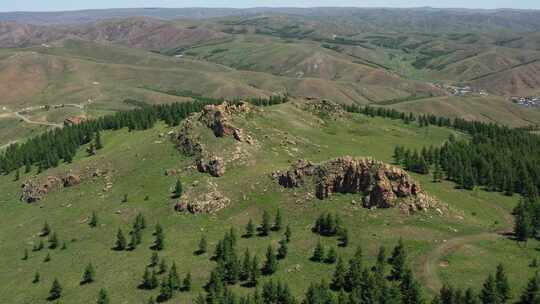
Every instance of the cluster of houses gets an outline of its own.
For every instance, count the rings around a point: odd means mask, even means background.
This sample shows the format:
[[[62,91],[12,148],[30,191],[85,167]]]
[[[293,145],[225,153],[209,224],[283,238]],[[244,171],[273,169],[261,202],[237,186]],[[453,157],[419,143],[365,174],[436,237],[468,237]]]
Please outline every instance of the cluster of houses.
[[[450,94],[454,96],[467,96],[474,95],[487,96],[488,94],[485,90],[481,89],[477,89],[470,86],[460,86],[446,85],[442,85],[438,84],[436,86],[447,91]]]
[[[523,97],[513,96],[515,97],[511,97],[511,101],[519,105],[526,107],[540,107],[540,96],[532,97],[531,96],[527,97]]]

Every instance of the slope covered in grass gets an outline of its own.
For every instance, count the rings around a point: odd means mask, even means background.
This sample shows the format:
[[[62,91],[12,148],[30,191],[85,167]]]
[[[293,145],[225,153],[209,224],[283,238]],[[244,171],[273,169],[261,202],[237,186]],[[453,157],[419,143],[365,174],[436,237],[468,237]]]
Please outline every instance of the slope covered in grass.
[[[358,114],[328,115],[308,110],[302,104],[288,103],[259,109],[249,114],[232,118],[230,122],[250,135],[257,143],[243,158],[229,162],[224,176],[217,178],[195,171],[193,159],[180,153],[165,134],[179,129],[159,125],[150,130],[129,132],[125,130],[103,132],[102,139],[105,147],[94,156],[88,156],[83,147],[73,162],[38,174],[35,169],[15,182],[13,174],[0,177],[0,201],[2,229],[0,235],[3,252],[0,259],[5,271],[0,273],[0,281],[5,282],[0,291],[0,302],[23,303],[44,303],[53,279],[57,277],[64,288],[63,302],[94,303],[99,289],[104,287],[108,289],[113,302],[144,302],[159,292],[136,289],[150,258],[153,226],[159,222],[165,230],[165,249],[158,254],[169,263],[175,261],[182,277],[190,270],[193,277],[193,292],[178,294],[174,301],[191,302],[201,290],[216,262],[208,260],[217,242],[230,227],[235,227],[239,236],[250,219],[259,224],[264,210],[274,214],[279,207],[284,217],[284,223],[291,225],[293,235],[287,258],[280,262],[277,273],[262,280],[283,279],[290,283],[294,295],[300,297],[311,283],[331,274],[335,266],[311,262],[309,258],[316,243],[321,240],[326,247],[337,246],[336,238],[322,238],[310,231],[314,221],[324,211],[335,212],[341,216],[350,233],[350,245],[346,248],[337,248],[339,256],[350,257],[358,245],[363,247],[367,263],[373,264],[378,245],[393,246],[400,237],[404,238],[413,272],[426,284],[433,273],[423,271],[428,254],[450,239],[511,229],[508,216],[517,199],[479,190],[473,191],[456,190],[451,182],[432,183],[429,176],[415,176],[429,193],[449,205],[449,212],[442,216],[432,211],[408,216],[395,209],[368,210],[353,202],[361,198],[353,195],[336,195],[327,200],[307,199],[302,189],[285,190],[269,177],[272,171],[288,169],[290,163],[300,158],[318,162],[345,155],[368,156],[390,163],[394,145],[412,148],[441,144],[452,134],[459,137],[466,136],[448,129],[430,126],[423,128],[381,118],[371,118]],[[442,271],[442,279],[479,286],[486,273],[492,271],[498,262],[514,261],[523,266],[507,268],[510,279],[519,288],[525,284],[528,260],[534,256],[534,244],[523,250],[507,250],[517,245],[509,239],[499,237],[495,242],[480,246],[490,246],[489,252],[478,250],[469,257],[469,263],[477,263],[478,267],[463,273],[458,251]],[[164,174],[174,168],[184,186],[185,195],[194,195],[206,189],[217,189],[231,200],[230,206],[212,215],[181,213],[174,211],[171,196],[177,177]],[[41,178],[68,173],[93,172],[97,169],[102,173],[99,177],[87,178],[79,185],[55,191],[38,203],[29,204],[18,201],[21,182],[36,175]],[[148,227],[143,233],[143,243],[133,251],[112,251],[117,230],[122,228],[126,237],[138,212],[145,216]],[[269,237],[239,238],[238,245],[240,255],[248,247],[262,259],[269,243],[276,248],[282,232],[272,232]],[[66,243],[67,249],[31,251],[32,246],[40,241],[39,233],[46,220],[61,241]],[[212,151],[227,153],[237,145],[231,137],[217,138],[209,128],[197,127],[203,143]],[[84,268],[90,261],[96,267],[96,283],[79,286]],[[193,254],[202,235],[208,238],[210,254],[198,256]],[[93,211],[99,219],[96,229],[89,227],[88,220]],[[42,275],[39,283],[31,284],[36,270]],[[243,294],[251,290],[237,285],[232,289]],[[30,251],[28,260],[21,260],[25,248]],[[42,262],[48,252],[52,261]],[[499,260],[503,251],[508,253],[504,260]],[[426,287],[429,296],[435,291]],[[121,202],[127,193],[127,202]]]

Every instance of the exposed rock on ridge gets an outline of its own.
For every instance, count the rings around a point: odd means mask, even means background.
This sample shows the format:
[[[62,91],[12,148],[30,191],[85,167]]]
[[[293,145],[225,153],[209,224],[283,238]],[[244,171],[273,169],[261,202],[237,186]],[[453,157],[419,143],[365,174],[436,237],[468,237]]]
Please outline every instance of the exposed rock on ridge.
[[[273,176],[283,187],[290,188],[303,186],[313,187],[317,198],[324,199],[335,193],[349,193],[362,195],[363,205],[367,208],[389,208],[398,207],[404,211],[411,212],[443,207],[439,201],[427,195],[421,188],[419,184],[412,179],[408,173],[401,169],[369,158],[354,158],[347,156],[325,162],[321,164],[315,164],[301,159],[286,172],[274,172]]]

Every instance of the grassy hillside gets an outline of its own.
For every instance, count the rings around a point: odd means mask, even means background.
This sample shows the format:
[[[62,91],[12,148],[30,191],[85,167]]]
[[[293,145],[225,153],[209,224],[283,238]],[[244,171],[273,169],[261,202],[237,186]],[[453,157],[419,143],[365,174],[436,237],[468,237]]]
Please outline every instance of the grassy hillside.
[[[487,272],[494,271],[496,264],[503,261],[513,285],[520,289],[533,270],[526,267],[535,253],[536,241],[521,249],[511,240],[493,233],[510,229],[509,213],[517,201],[517,197],[506,197],[497,193],[457,190],[450,182],[432,183],[429,176],[415,176],[429,193],[449,205],[450,211],[442,217],[433,211],[407,216],[395,209],[369,210],[351,202],[359,198],[353,195],[337,195],[327,200],[305,199],[302,190],[285,190],[269,177],[271,171],[287,169],[291,162],[301,158],[317,162],[344,155],[369,156],[390,163],[394,145],[416,148],[443,143],[449,135],[464,136],[451,130],[432,126],[423,128],[380,118],[371,118],[358,114],[339,116],[319,115],[297,104],[289,103],[260,109],[250,114],[233,118],[231,122],[252,136],[257,143],[249,148],[237,144],[230,137],[216,138],[208,128],[196,127],[204,143],[213,151],[219,151],[226,155],[240,146],[241,158],[228,162],[226,174],[218,179],[196,171],[193,166],[194,159],[182,155],[168,138],[159,135],[178,130],[160,125],[146,131],[132,131],[122,130],[102,133],[105,147],[94,156],[88,156],[83,147],[73,162],[38,174],[35,169],[14,182],[14,175],[0,176],[0,201],[2,229],[0,235],[3,252],[0,259],[5,271],[0,272],[0,281],[5,282],[0,291],[0,302],[21,303],[44,303],[53,278],[57,277],[64,288],[63,302],[94,303],[99,289],[106,286],[113,302],[142,303],[159,292],[136,289],[150,258],[153,225],[159,222],[165,230],[166,248],[158,254],[169,262],[175,261],[182,276],[191,270],[194,288],[192,292],[179,294],[174,301],[191,303],[208,279],[208,273],[214,266],[209,254],[198,256],[193,254],[202,235],[208,237],[210,253],[229,227],[234,226],[240,236],[250,218],[259,224],[264,209],[274,214],[279,207],[282,211],[285,223],[291,225],[293,234],[288,257],[279,263],[279,270],[270,279],[287,279],[295,296],[301,296],[308,285],[333,272],[334,266],[308,261],[319,238],[327,247],[337,245],[334,238],[320,238],[309,230],[321,212],[330,211],[340,214],[349,229],[351,240],[350,247],[338,249],[338,255],[345,257],[351,256],[356,246],[363,246],[367,263],[373,263],[378,245],[393,246],[400,236],[404,238],[414,272],[426,286],[425,293],[431,296],[438,288],[438,279],[462,286],[479,286]],[[169,169],[177,169],[184,186],[184,194],[192,198],[209,189],[216,189],[231,199],[231,206],[213,215],[194,215],[175,212],[170,198],[177,177],[164,175]],[[104,172],[104,176],[86,179],[80,185],[53,192],[39,203],[28,204],[18,201],[21,181],[34,176],[41,177],[97,170]],[[116,232],[121,227],[126,235],[138,212],[143,213],[149,227],[144,231],[142,244],[133,251],[112,251]],[[24,249],[30,249],[41,240],[38,234],[46,220],[68,249],[30,251],[28,260],[21,260]],[[272,232],[270,236],[239,240],[240,254],[247,246],[262,259],[269,243],[276,247],[282,233]],[[78,285],[87,262],[92,262],[96,269],[96,282],[88,285]],[[97,228],[90,228],[87,221],[93,211],[99,219]],[[444,243],[455,241],[457,246],[438,254]],[[42,275],[39,283],[31,284],[36,270]],[[251,289],[235,286],[233,290],[244,293]],[[52,261],[42,262],[48,252]],[[126,193],[129,201],[121,202]]]

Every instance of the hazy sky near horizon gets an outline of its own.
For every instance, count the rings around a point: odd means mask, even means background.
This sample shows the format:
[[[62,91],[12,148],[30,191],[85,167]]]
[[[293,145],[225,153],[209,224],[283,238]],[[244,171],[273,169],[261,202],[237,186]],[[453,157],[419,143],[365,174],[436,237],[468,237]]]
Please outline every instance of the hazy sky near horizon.
[[[232,7],[239,8],[269,6],[290,6],[302,7],[325,6],[346,6],[369,7],[418,7],[422,6],[443,7],[476,8],[483,8],[487,9],[500,8],[535,9],[540,9],[540,0],[534,0],[425,0],[94,0],[90,1],[70,0],[4,0],[0,2],[0,11],[49,11],[91,9],[116,8],[149,7]]]

